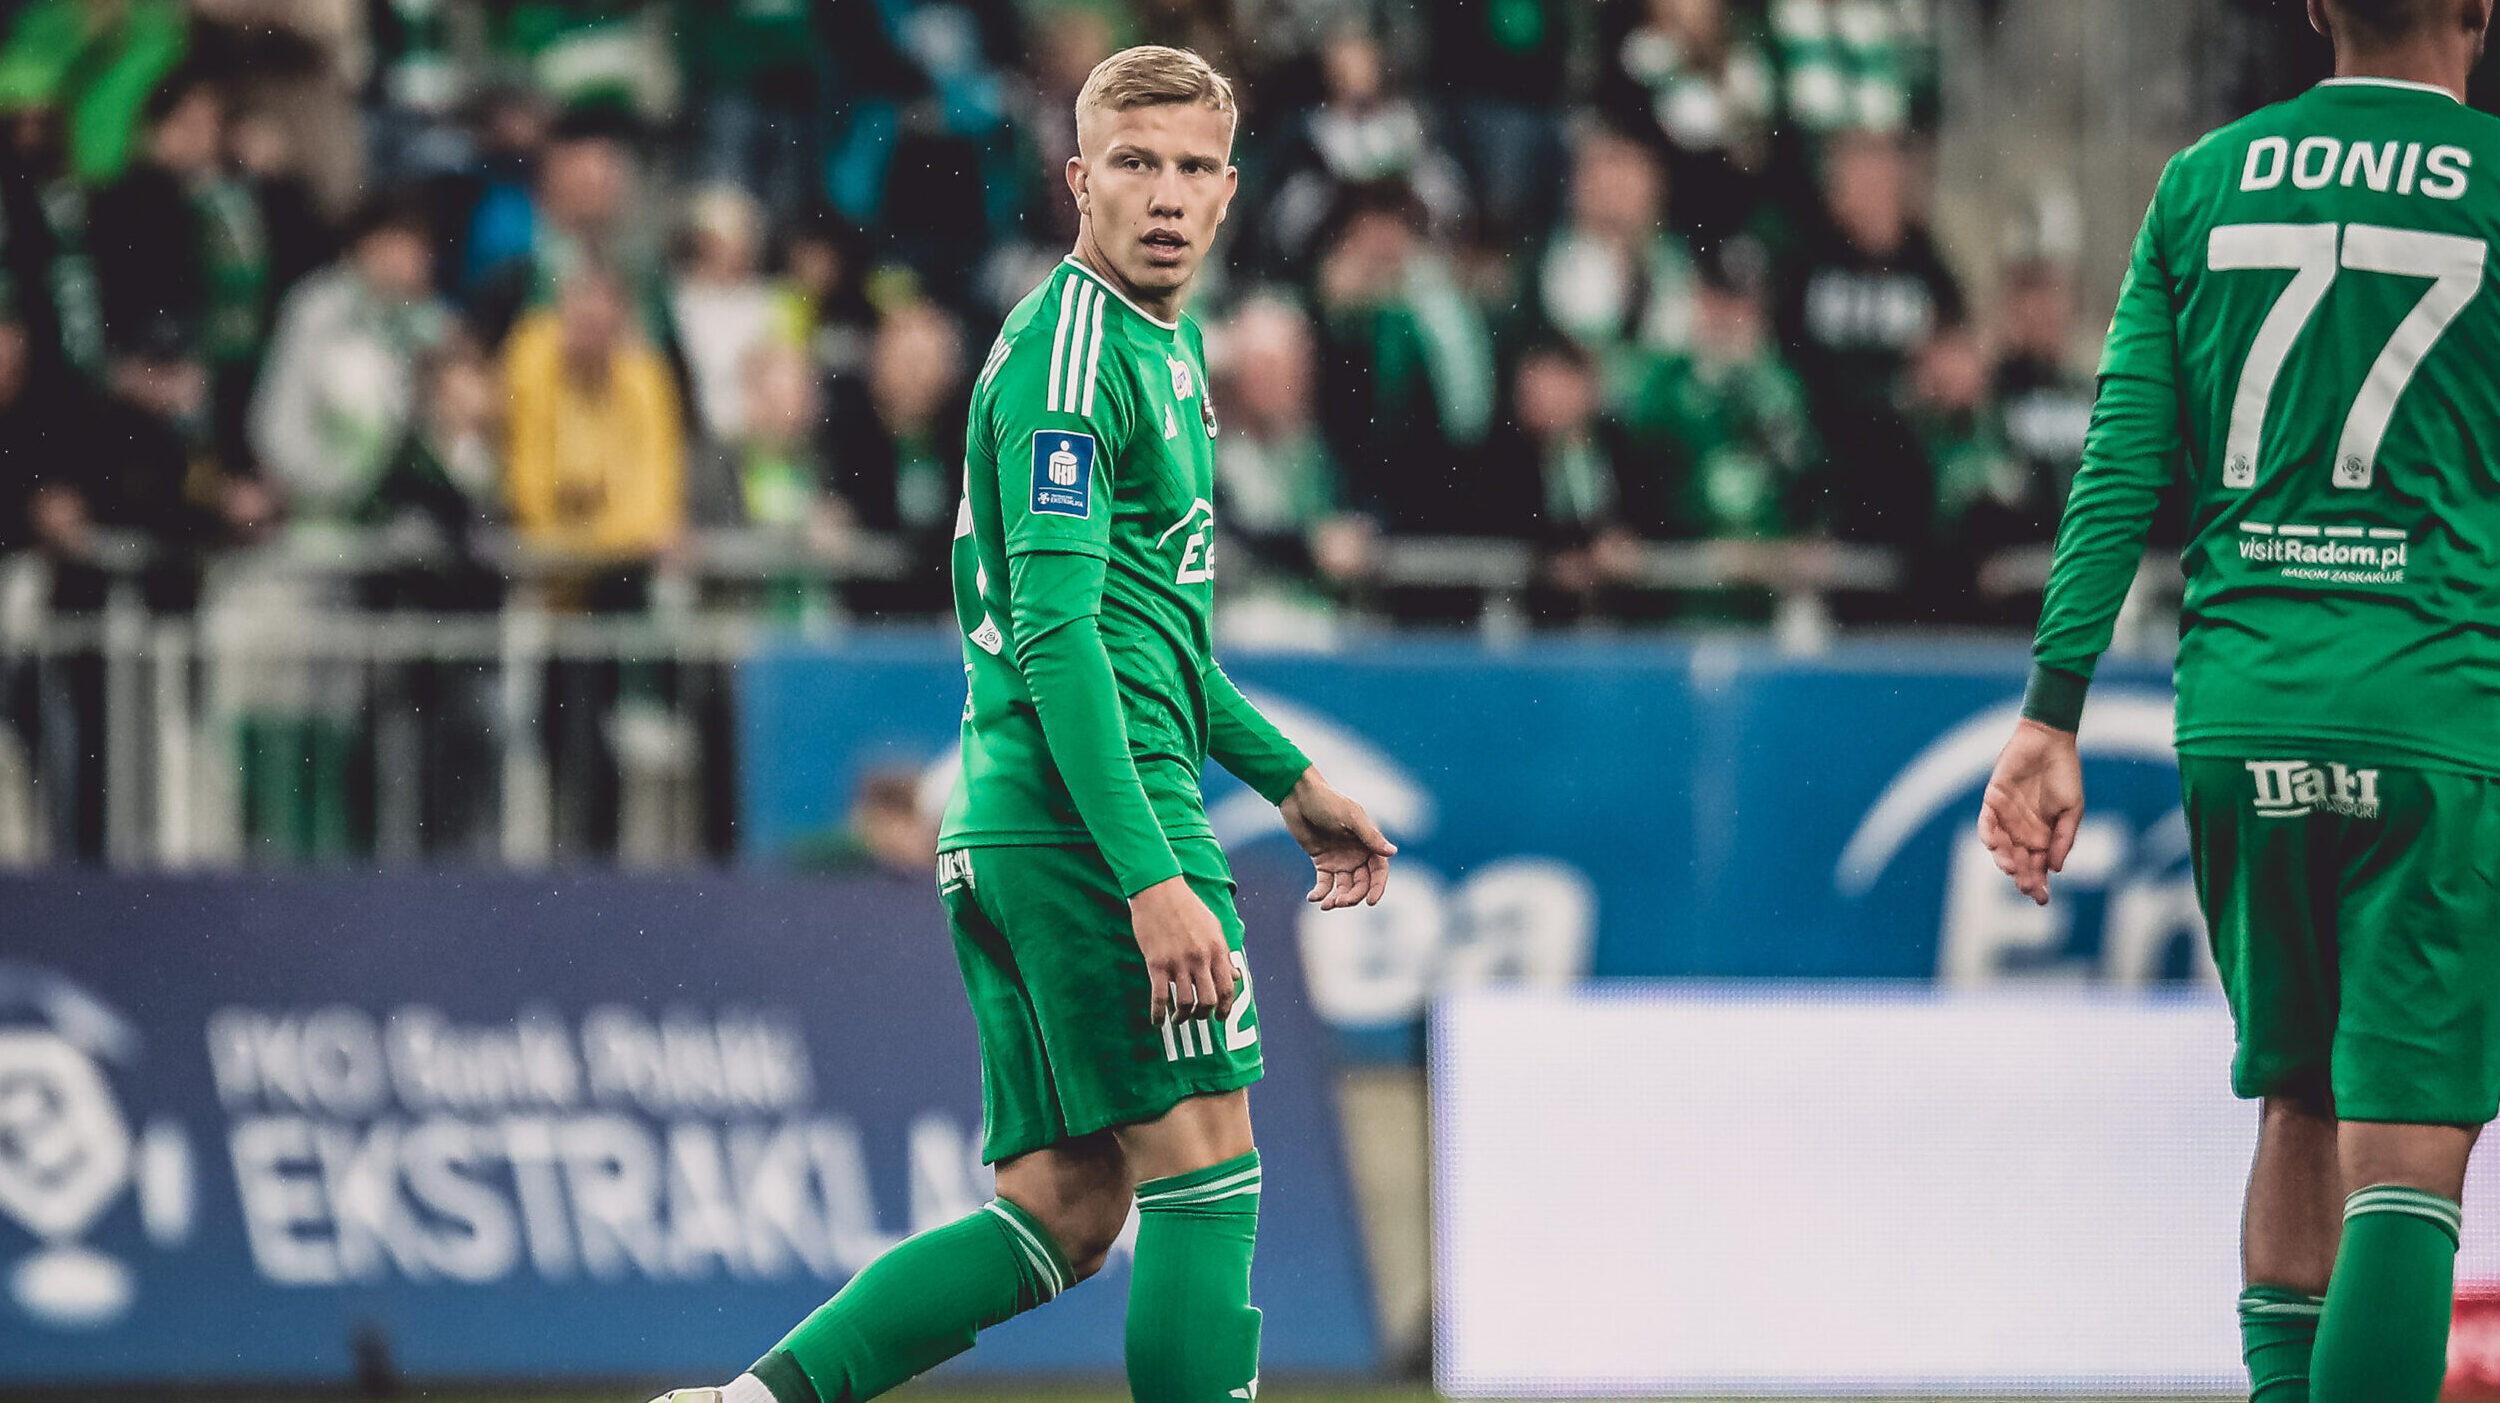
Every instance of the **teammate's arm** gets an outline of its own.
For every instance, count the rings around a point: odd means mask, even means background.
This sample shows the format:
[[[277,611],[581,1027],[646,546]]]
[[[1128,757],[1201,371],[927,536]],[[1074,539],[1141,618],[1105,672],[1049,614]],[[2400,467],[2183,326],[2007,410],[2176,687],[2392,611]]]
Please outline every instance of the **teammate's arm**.
[[[2034,665],[2016,731],[2000,755],[1982,804],[1979,830],[1998,866],[2038,903],[2048,900],[2048,874],[2061,869],[2082,816],[2083,794],[2075,734],[2096,662],[2111,642],[2117,614],[2134,579],[2162,490],[2176,470],[2183,448],[2172,279],[2161,229],[2162,199],[2157,195],[2142,227],[2106,345],[2085,455],[2065,509],[2034,647]]]
[[[1203,680],[1209,712],[1209,754],[1280,809],[1290,832],[1314,862],[1315,884],[1306,897],[1326,909],[1377,903],[1385,893],[1389,859],[1397,851],[1358,803],[1330,786],[1305,754],[1246,698],[1219,665],[1209,665]]]

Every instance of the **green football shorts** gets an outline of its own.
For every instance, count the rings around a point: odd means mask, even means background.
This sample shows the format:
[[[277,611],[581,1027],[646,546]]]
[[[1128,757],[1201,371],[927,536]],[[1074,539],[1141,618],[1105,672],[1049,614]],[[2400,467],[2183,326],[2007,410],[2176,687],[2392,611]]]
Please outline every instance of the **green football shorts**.
[[[1231,1015],[1158,1025],[1149,1018],[1150,978],[1132,932],[1127,902],[1097,849],[1072,846],[969,847],[940,853],[936,878],[978,1029],[982,1065],[985,1162],[992,1163],[1104,1129],[1155,1119],[1188,1097],[1230,1091],[1260,1079],[1263,1064],[1232,881],[1221,848],[1210,838],[1172,844],[1191,886],[1221,922],[1242,981]]]
[[[2480,1125],[2500,1110],[2500,827],[2500,779],[2335,760],[2252,760],[2181,756],[2182,781],[2198,889],[2237,1029],[2234,1090],[2251,1098],[2331,1085],[2339,1117],[2355,1121]]]

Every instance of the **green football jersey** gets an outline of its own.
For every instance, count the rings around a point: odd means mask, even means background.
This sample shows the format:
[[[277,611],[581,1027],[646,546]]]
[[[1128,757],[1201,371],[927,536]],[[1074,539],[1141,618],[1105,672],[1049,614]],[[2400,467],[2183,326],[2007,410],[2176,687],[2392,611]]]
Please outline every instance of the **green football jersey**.
[[[1011,557],[1028,552],[1081,552],[1107,561],[1100,629],[1120,695],[1129,749],[1156,820],[1169,840],[1210,834],[1199,783],[1208,750],[1208,681],[1212,658],[1214,410],[1207,394],[1202,336],[1192,321],[1166,322],[1144,313],[1071,256],[1009,315],[980,372],[973,398],[953,559],[954,590],[967,674],[961,773],[943,821],[941,844],[947,847],[1086,842],[1090,835],[1054,762],[1017,657],[1008,593]]]
[[[2086,460],[2070,498],[2038,636],[2031,715],[2071,726],[2094,661],[2107,644],[2158,497],[2182,490],[2192,508],[2177,681],[2180,750],[2241,756],[2307,741],[2400,763],[2500,775],[2500,376],[2500,305],[2488,270],[2500,231],[2500,123],[2435,88],[2380,79],[2333,80],[2216,132],[2171,160],[2145,219],[2110,334]]]

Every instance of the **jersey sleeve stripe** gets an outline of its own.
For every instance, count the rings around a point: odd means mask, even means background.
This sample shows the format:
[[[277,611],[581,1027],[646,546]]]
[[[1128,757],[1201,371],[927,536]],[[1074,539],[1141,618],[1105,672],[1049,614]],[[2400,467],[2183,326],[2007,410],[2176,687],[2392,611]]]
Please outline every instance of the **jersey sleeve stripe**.
[[[1099,305],[1100,291],[1088,283],[1080,282],[1074,313],[1074,322],[1068,339],[1068,359],[1060,406],[1063,412],[1074,414],[1080,412],[1080,386],[1083,367],[1088,321]]]
[[[1098,292],[1093,301],[1082,408],[1082,413],[1090,418],[1094,412],[1099,362],[1103,336],[1103,319],[1108,297]]]
[[[1063,362],[1067,355],[1076,309],[1083,285],[1080,280],[1071,278],[1064,284],[1061,306],[1055,330],[1047,393],[1047,409],[1055,413],[1062,407],[1060,386]]]

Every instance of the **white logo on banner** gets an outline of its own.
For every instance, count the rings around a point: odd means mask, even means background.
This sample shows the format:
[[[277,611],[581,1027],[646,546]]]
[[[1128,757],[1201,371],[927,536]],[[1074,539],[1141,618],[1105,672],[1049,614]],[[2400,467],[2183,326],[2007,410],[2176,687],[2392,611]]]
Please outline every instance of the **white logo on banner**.
[[[0,1009],[35,1021],[0,1028],[0,1214],[26,1230],[40,1246],[9,1269],[8,1293],[27,1314],[45,1324],[68,1328],[103,1325],[127,1313],[136,1293],[126,1264],[84,1244],[84,1238],[136,1182],[142,1225],[159,1246],[180,1245],[192,1226],[189,1143],[175,1123],[160,1120],[135,1137],[108,1078],[107,1065],[136,1062],[140,1038],[124,1019],[85,991],[56,975],[20,966],[0,966]]]

